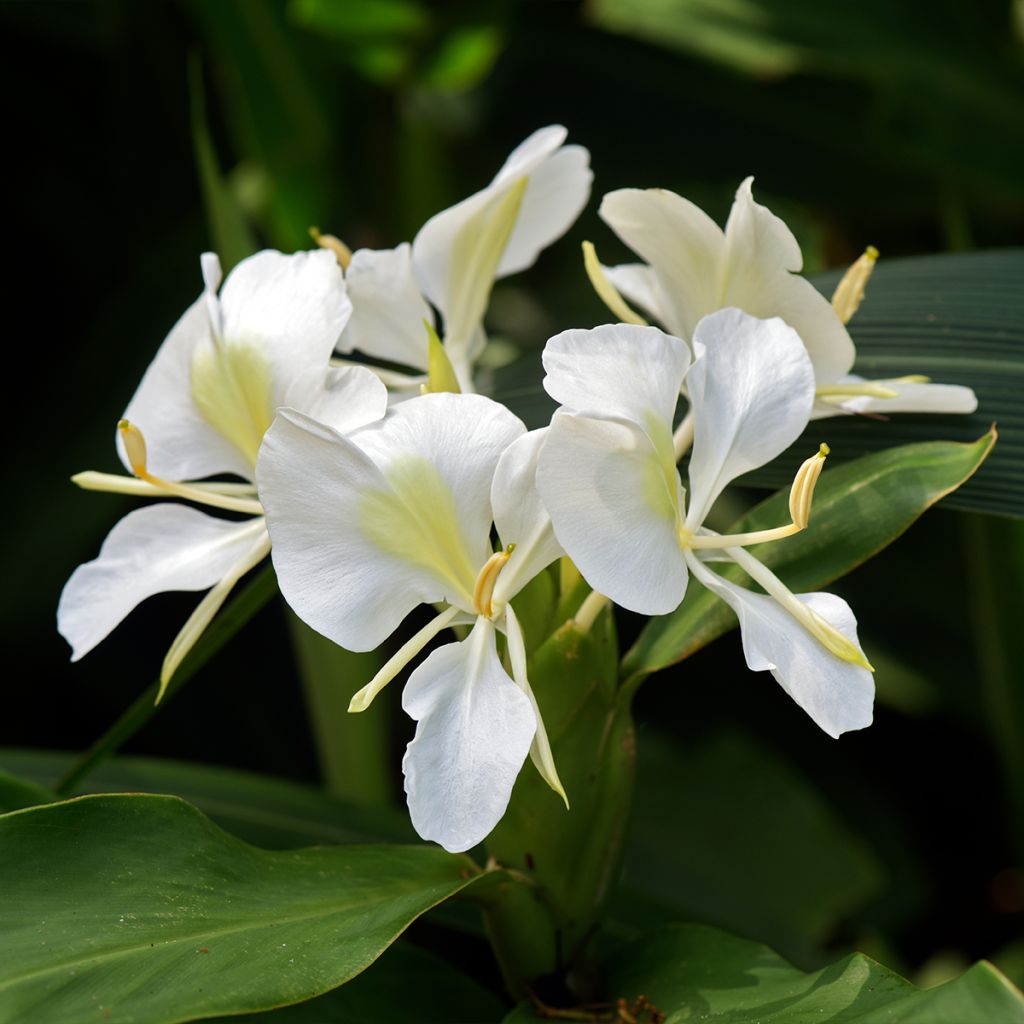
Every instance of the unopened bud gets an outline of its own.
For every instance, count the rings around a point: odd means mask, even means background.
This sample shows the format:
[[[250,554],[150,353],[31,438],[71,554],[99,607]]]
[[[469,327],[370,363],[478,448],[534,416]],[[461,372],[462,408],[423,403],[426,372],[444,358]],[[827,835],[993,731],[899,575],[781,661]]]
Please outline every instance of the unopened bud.
[[[334,253],[338,263],[343,270],[347,270],[352,258],[352,251],[338,238],[331,234],[322,234],[316,226],[309,228],[310,235],[320,248],[327,249]]]
[[[147,456],[145,440],[140,429],[125,418],[118,422],[119,433],[133,473],[136,477],[145,478],[147,474]]]
[[[844,325],[848,323],[859,307],[864,297],[865,289],[879,255],[878,250],[872,246],[868,246],[863,253],[849,268],[843,276],[833,294],[831,304]]]
[[[826,457],[831,453],[828,444],[822,443],[817,453],[803,463],[797,472],[792,485],[789,502],[789,508],[792,521],[800,529],[805,529],[809,522],[814,490],[823,468]]]

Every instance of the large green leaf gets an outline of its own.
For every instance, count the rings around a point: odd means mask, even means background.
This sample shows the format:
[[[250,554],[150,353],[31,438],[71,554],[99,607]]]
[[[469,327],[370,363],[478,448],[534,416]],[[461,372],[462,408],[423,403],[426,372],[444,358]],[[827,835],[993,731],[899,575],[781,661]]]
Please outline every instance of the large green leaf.
[[[428,846],[354,846],[266,852],[230,837],[184,801],[159,795],[88,796],[0,817],[0,887],[4,894],[4,926],[0,941],[0,1021],[40,1024],[75,1024],[94,1019],[137,1024],[184,1021],[213,1015],[253,1012],[308,999],[346,982],[371,964],[416,917],[469,884],[476,874],[471,861]]]
[[[813,590],[848,572],[896,539],[929,507],[953,490],[978,469],[992,447],[995,438],[990,432],[972,443],[928,442],[886,450],[824,471],[817,488],[809,528],[790,538],[749,549],[796,591]],[[735,625],[735,617],[727,606],[707,590],[692,581],[682,605],[672,614],[650,619],[624,660],[624,671],[628,677],[638,678],[685,658]],[[780,491],[743,517],[729,532],[747,532],[777,526],[788,521],[788,492]],[[719,563],[715,568],[728,579],[746,580],[743,571],[733,564]]]
[[[681,924],[662,929],[632,945],[610,961],[607,979],[608,997],[626,999],[627,1006],[643,994],[666,1016],[668,1024],[697,1021],[713,1024],[945,1024],[1019,1024],[1024,1018],[1024,997],[991,965],[981,961],[954,981],[923,991],[861,954],[852,955],[819,971],[807,973],[797,970],[768,948],[700,924]],[[531,1008],[521,1007],[506,1020],[506,1024],[521,1024],[538,1018]]]

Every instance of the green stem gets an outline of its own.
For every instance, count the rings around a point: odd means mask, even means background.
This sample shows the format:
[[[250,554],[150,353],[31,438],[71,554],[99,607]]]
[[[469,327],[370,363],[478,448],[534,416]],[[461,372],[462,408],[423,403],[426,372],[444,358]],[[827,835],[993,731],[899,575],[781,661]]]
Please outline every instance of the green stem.
[[[181,664],[167,688],[160,705],[164,706],[269,600],[277,590],[273,569],[268,565],[253,579],[215,619]],[[158,679],[146,689],[126,710],[111,727],[76,760],[55,787],[55,792],[62,797],[68,797],[88,775],[111,756],[143,727],[157,711],[156,699],[161,687]]]
[[[351,696],[371,679],[382,664],[381,652],[356,653],[345,650],[313,630],[289,610],[288,621],[325,787],[331,795],[364,805],[391,805],[395,797],[391,756],[392,734],[388,702],[380,701],[357,716],[348,713]]]

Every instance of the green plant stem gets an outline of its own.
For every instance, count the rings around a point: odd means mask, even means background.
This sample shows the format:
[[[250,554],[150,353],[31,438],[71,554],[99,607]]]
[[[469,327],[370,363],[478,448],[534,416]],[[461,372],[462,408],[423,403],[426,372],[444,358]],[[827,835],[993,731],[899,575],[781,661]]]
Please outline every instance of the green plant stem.
[[[184,660],[169,684],[160,705],[166,704],[269,600],[277,590],[275,573],[269,565],[258,573],[253,579],[215,619]],[[80,756],[56,785],[55,792],[62,797],[68,797],[85,778],[141,729],[157,711],[156,699],[161,686],[158,679],[139,695],[113,725]]]

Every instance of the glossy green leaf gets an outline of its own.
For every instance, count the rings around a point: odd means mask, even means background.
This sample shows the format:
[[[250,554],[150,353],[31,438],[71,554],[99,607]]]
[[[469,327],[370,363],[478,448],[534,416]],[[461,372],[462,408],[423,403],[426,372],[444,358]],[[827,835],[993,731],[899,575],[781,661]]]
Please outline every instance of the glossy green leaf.
[[[51,791],[30,778],[26,778],[0,768],[0,814],[50,802],[58,798]]]
[[[795,591],[816,590],[861,564],[901,535],[926,509],[958,487],[980,467],[995,441],[991,432],[972,443],[928,442],[883,451],[833,468],[825,468],[817,486],[809,528],[788,539],[752,547],[750,551],[774,571]],[[675,613],[650,619],[624,660],[623,671],[635,680],[689,656],[734,626],[737,620],[729,608],[709,591],[691,580],[685,599]],[[789,521],[787,489],[765,500],[727,532],[747,532],[781,525]],[[718,563],[713,567],[725,577],[744,582],[745,574],[733,563]],[[790,473],[800,464],[794,461]]]
[[[699,924],[679,924],[660,930],[625,948],[608,963],[607,997],[626,1000],[627,1008],[643,995],[673,1024],[691,1020],[715,1024],[952,1024],[1018,1024],[1024,1017],[1024,998],[1003,975],[986,962],[980,962],[959,977],[936,988],[921,990],[862,954],[854,954],[813,974],[799,971],[766,947]],[[506,1024],[521,1024],[541,1018],[531,1008],[521,1007],[506,1019]]]
[[[316,844],[392,841],[413,842],[417,839],[404,809],[367,808],[333,797],[316,788],[280,778],[204,764],[155,758],[118,756],[102,764],[80,786],[78,794],[141,792],[178,796],[197,806],[222,828],[251,843],[268,848],[291,848]],[[43,791],[65,775],[75,759],[73,754],[23,750],[1,750],[0,767]]]
[[[475,875],[470,861],[428,846],[355,846],[269,852],[233,839],[185,802],[160,795],[90,796],[0,817],[0,885],[4,894],[4,926],[0,941],[0,1021],[66,1024],[108,1019],[126,1024],[167,1024],[215,1015],[254,1012],[309,999],[346,982],[370,965],[416,917],[465,887]]]

